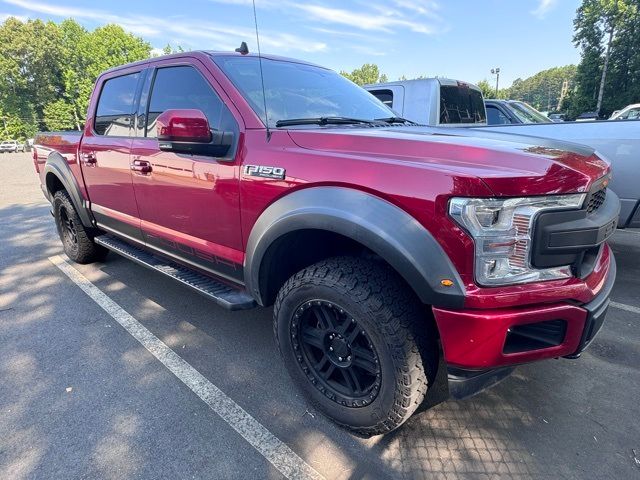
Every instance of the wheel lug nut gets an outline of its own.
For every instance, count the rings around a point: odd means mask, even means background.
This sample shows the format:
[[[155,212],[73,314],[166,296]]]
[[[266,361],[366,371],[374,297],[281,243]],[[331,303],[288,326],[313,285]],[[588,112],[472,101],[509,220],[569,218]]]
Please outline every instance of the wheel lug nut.
[[[344,359],[342,357],[338,357],[339,361],[342,361]]]
[[[329,350],[332,351],[333,351],[333,347],[329,347]]]
[[[351,356],[347,356],[347,360],[350,361],[351,361]]]

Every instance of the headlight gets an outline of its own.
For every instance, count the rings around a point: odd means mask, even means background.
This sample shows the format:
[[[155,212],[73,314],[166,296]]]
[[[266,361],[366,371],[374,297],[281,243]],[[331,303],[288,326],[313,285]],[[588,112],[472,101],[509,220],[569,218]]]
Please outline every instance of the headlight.
[[[475,245],[475,277],[478,284],[488,286],[523,283],[536,281],[567,278],[572,276],[571,267],[567,266],[544,269],[533,268],[530,264],[533,222],[537,214],[543,211],[581,208],[585,199],[585,194],[547,196],[523,198],[495,199],[453,198],[449,204],[449,212],[456,222],[473,237]]]

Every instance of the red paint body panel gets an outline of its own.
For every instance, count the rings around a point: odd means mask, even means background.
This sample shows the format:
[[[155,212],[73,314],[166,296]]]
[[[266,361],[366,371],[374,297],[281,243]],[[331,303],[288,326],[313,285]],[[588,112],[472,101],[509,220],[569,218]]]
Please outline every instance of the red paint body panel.
[[[156,234],[174,241],[189,243],[196,239],[209,253],[227,251],[242,251],[243,247],[240,225],[239,204],[239,166],[233,162],[219,162],[208,157],[183,155],[160,151],[157,140],[140,138],[133,141],[132,155],[135,160],[149,161],[153,169],[150,174],[133,173],[133,182],[140,215],[143,225],[143,232],[152,230]],[[234,252],[228,260],[242,263],[243,258]]]
[[[586,310],[567,301],[585,303],[593,299],[607,279],[611,251],[605,246],[593,272],[586,278],[490,288],[476,286],[473,274],[474,242],[446,213],[451,196],[496,197],[587,192],[593,182],[610,172],[608,164],[590,151],[578,148],[562,150],[543,145],[542,139],[506,135],[483,138],[466,130],[411,127],[367,128],[298,128],[273,130],[269,142],[260,118],[207,54],[194,52],[151,60],[107,72],[99,79],[90,103],[84,136],[57,134],[37,137],[37,165],[44,184],[43,164],[52,150],[61,153],[67,160],[86,200],[90,200],[94,211],[141,230],[141,239],[160,239],[203,257],[207,256],[242,269],[248,237],[259,216],[274,202],[296,190],[321,186],[340,186],[364,191],[392,203],[412,216],[435,237],[461,276],[466,292],[464,310],[433,309],[447,362],[461,367],[485,368],[566,355],[576,350],[584,326]],[[157,139],[141,137],[100,137],[91,129],[100,86],[107,78],[147,68],[170,65],[192,65],[201,72],[237,120],[240,133],[235,158],[222,160],[160,151]],[[568,328],[564,344],[541,351],[507,355],[501,354],[508,326],[557,318],[566,319]],[[285,179],[268,179],[241,174],[243,164],[275,166],[286,170]],[[151,172],[131,172],[130,164],[136,161],[150,162]],[[95,153],[96,163],[84,165],[80,159],[83,153]]]
[[[573,354],[578,347],[583,331],[587,314],[586,310],[574,305],[558,303],[536,307],[487,310],[460,310],[456,311],[432,308],[440,334],[445,359],[449,365],[473,369],[483,369],[516,364]],[[510,354],[502,353],[508,329],[513,326],[557,319],[561,319],[567,321],[567,328],[564,340],[560,345],[543,349]]]

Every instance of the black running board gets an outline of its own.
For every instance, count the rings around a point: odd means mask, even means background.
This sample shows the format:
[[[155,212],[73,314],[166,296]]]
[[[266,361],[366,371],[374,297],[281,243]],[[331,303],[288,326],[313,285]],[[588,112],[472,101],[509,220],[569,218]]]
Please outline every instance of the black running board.
[[[180,264],[154,255],[146,250],[132,245],[114,236],[106,234],[93,238],[96,243],[143,266],[150,268],[176,280],[212,300],[224,308],[231,310],[240,310],[253,308],[257,306],[255,300],[244,291],[232,287]]]

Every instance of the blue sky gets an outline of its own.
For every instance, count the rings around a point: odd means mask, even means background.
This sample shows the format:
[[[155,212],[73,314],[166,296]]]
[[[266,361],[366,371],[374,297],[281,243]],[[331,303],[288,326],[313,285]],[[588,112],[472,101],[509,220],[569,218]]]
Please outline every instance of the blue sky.
[[[439,75],[475,82],[485,78],[493,82],[490,70],[498,65],[501,69],[500,86],[507,86],[518,77],[524,78],[546,68],[579,62],[579,53],[572,44],[572,22],[581,0],[318,0],[305,1],[284,0],[256,0],[262,52],[305,59],[338,70],[350,70],[367,62],[377,63],[390,78]],[[63,19],[71,16],[90,29],[106,23],[116,23],[147,40],[158,49],[169,43],[189,49],[231,50],[245,39],[251,51],[255,50],[255,34],[253,28],[253,12],[250,0],[156,0],[152,2],[131,0],[89,1],[59,0],[0,0],[0,22],[11,14],[22,18]]]

